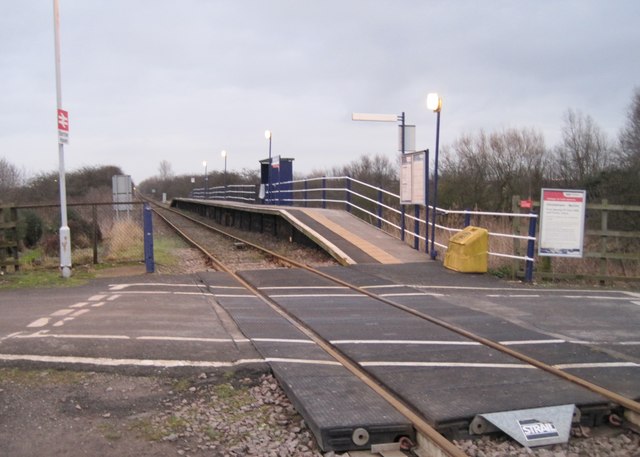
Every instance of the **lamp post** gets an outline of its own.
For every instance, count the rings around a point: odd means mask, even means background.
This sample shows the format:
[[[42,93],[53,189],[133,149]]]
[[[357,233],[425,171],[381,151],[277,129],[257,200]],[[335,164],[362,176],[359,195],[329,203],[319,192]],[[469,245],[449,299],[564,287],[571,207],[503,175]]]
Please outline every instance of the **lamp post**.
[[[431,246],[430,255],[433,261],[436,259],[437,253],[435,246],[435,231],[437,206],[438,186],[438,167],[439,145],[440,119],[442,104],[442,98],[436,93],[429,93],[426,100],[427,108],[437,113],[436,138],[435,148],[434,179],[433,207],[432,216],[431,239]]]
[[[223,182],[224,186],[224,199],[228,198],[227,197],[227,151],[222,149],[221,154],[221,155],[224,159],[224,178]]]
[[[204,199],[207,199],[208,191],[208,181],[207,168],[207,164],[206,160],[202,162],[202,164],[204,168]]]
[[[266,195],[268,200],[270,201],[271,195],[271,178],[272,156],[272,132],[269,130],[265,130],[264,134],[266,139],[268,139],[269,143],[268,154],[268,167],[267,178],[268,184],[267,191]]]

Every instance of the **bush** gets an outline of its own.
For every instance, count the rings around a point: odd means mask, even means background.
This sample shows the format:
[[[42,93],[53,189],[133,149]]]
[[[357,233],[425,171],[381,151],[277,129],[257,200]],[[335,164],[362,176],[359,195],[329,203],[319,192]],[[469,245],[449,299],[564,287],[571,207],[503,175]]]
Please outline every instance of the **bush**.
[[[33,212],[27,212],[20,224],[20,232],[22,232],[21,238],[27,248],[31,248],[35,246],[42,237],[44,224],[41,218]]]

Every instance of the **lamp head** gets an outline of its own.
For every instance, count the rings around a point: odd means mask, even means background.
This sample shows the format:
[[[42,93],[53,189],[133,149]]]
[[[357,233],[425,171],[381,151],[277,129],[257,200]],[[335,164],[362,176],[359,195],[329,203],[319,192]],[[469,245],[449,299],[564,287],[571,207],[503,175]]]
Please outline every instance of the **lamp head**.
[[[207,161],[206,160],[202,162],[203,167],[206,167],[207,165]]]
[[[224,158],[226,158],[227,154],[227,151],[226,150],[222,150],[221,152],[221,156]]]
[[[265,138],[267,139],[271,139],[272,135],[271,131],[269,130],[265,130]]]
[[[436,93],[429,93],[427,97],[426,102],[427,108],[435,112],[440,112],[442,107],[442,100],[438,94]]]

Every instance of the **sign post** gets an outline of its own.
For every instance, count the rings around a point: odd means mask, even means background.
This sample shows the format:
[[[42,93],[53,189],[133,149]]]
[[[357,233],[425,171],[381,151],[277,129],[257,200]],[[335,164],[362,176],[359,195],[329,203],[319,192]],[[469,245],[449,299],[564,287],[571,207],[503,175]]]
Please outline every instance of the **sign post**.
[[[67,218],[66,185],[64,158],[64,144],[68,144],[68,134],[69,128],[68,113],[62,109],[61,80],[60,47],[59,20],[59,5],[58,0],[53,0],[54,14],[55,67],[56,79],[57,119],[59,136],[58,141],[59,167],[59,178],[61,221],[61,226],[59,231],[60,241],[60,264],[61,274],[63,278],[69,278],[71,275],[72,262],[71,257],[71,236]]]

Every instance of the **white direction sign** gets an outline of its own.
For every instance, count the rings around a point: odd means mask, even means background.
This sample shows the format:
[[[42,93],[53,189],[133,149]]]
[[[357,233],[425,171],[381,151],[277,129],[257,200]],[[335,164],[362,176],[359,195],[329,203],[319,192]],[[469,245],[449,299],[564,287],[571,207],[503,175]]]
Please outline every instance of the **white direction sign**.
[[[550,189],[542,189],[541,198],[541,220],[539,246],[539,255],[544,256],[571,257],[581,258],[583,254],[583,247],[586,201],[586,191],[582,190]]]
[[[58,136],[60,144],[68,144],[69,124],[69,119],[68,112],[61,109],[57,109],[57,114]]]

